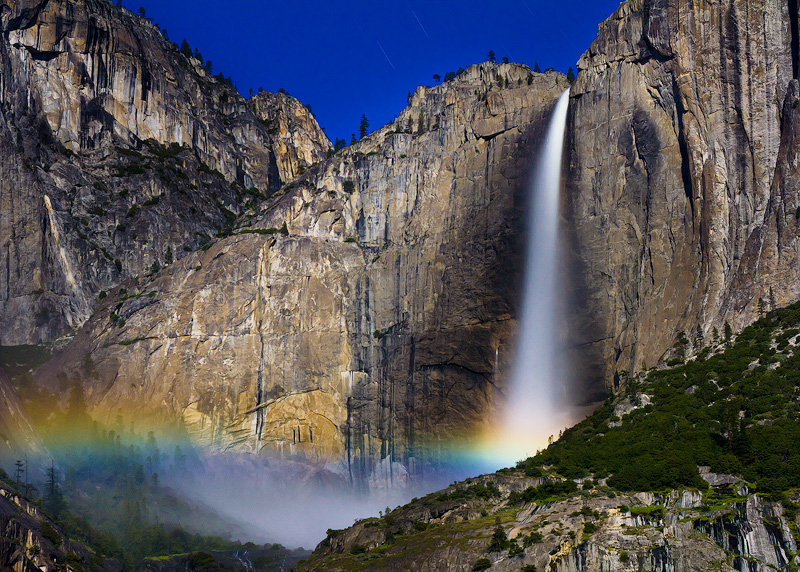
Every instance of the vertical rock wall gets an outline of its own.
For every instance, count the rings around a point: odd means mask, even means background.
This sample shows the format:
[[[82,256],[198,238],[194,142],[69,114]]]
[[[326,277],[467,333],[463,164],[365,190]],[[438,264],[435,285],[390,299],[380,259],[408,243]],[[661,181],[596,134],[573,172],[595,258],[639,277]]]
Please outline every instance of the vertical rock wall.
[[[568,214],[575,279],[573,331],[578,358],[586,364],[603,364],[594,370],[598,386],[616,372],[654,366],[682,330],[693,336],[698,324],[707,342],[728,321],[735,330],[756,318],[759,297],[768,300],[770,287],[778,304],[795,300],[798,295],[796,192],[787,177],[794,153],[791,98],[796,89],[790,86],[796,61],[796,12],[788,0],[700,2],[653,0],[629,0],[601,25],[598,37],[578,63],[579,73],[572,91],[569,151]]]
[[[0,6],[0,206],[0,345],[50,341],[79,327],[93,312],[98,294],[116,287],[125,278],[145,273],[193,250],[226,231],[251,201],[261,201],[306,167],[323,158],[331,144],[305,108],[291,96],[264,94],[248,101],[204,69],[202,61],[183,55],[151,22],[105,0],[9,1]]]

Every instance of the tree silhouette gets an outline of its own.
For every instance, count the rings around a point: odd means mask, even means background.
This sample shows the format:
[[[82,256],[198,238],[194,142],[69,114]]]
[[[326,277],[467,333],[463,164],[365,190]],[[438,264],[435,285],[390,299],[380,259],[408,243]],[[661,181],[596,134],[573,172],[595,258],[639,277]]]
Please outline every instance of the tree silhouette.
[[[192,57],[192,51],[190,46],[186,39],[183,39],[181,43],[180,49],[180,53],[184,55],[185,57],[190,58]]]
[[[487,55],[487,60],[492,62],[496,62],[496,56],[494,51],[490,49]]]
[[[138,10],[139,15],[144,18],[146,16],[146,12],[144,7],[142,6],[140,6]]]
[[[58,472],[52,463],[51,466],[46,472],[47,478],[45,485],[45,495],[43,501],[44,507],[53,518],[58,520],[66,508],[66,504],[60,487],[58,483]]]
[[[22,483],[22,477],[24,473],[24,462],[19,459],[15,461],[15,483],[17,488],[19,489]]]
[[[360,120],[359,131],[359,139],[363,139],[367,135],[369,126],[369,121],[364,113],[362,115]]]
[[[539,62],[535,62],[534,70],[532,70],[536,73],[541,73],[541,69],[538,63]]]
[[[438,74],[434,74],[432,77],[435,82],[438,83],[440,82],[441,78],[442,77]]]
[[[567,74],[567,80],[571,83],[575,81],[575,75],[574,71],[572,67],[569,67]]]

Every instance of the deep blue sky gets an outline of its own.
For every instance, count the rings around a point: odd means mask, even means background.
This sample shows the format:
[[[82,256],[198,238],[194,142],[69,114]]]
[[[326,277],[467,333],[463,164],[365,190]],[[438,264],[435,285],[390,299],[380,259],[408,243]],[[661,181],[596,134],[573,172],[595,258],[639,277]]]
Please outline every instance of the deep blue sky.
[[[283,88],[310,107],[332,141],[336,136],[350,140],[350,134],[357,131],[362,112],[369,118],[371,130],[388,122],[405,107],[407,92],[421,84],[432,85],[432,74],[441,74],[485,60],[489,49],[496,51],[498,61],[505,55],[512,61],[567,71],[587,48],[597,34],[597,25],[615,10],[620,0],[354,0],[350,1],[320,0],[225,0],[124,0],[124,5],[135,12],[143,5],[149,18],[167,30],[171,40],[178,43],[184,38],[214,64],[214,72],[231,76],[243,96],[260,86],[269,92]]]

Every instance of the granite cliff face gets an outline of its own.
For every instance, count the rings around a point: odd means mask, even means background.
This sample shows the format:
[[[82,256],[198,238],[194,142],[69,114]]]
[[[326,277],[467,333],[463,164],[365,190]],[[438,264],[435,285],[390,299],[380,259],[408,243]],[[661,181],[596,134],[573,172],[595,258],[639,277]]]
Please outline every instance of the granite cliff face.
[[[489,63],[471,67],[455,81],[431,88],[419,87],[397,120],[306,171],[269,200],[245,213],[231,236],[184,258],[152,277],[126,282],[110,295],[60,358],[38,372],[41,381],[65,374],[85,379],[94,414],[105,420],[120,414],[141,421],[180,422],[197,441],[219,448],[272,453],[329,465],[356,486],[388,487],[436,457],[435,448],[478,430],[487,417],[511,355],[516,285],[519,274],[519,228],[532,152],[556,99],[567,86],[563,74],[531,74],[525,66]]]
[[[331,145],[307,110],[290,96],[263,94],[247,102],[220,78],[207,75],[202,62],[183,54],[150,22],[103,0],[9,1],[0,5],[0,156],[0,301],[0,341],[4,346],[52,340],[78,327],[92,314],[99,293],[110,290],[126,278],[172,261],[224,232],[249,203],[261,200],[324,155]]]
[[[14,460],[30,455],[32,458],[41,456],[44,452],[41,442],[35,431],[27,414],[9,378],[4,371],[0,368],[0,465],[10,467]]]
[[[597,39],[578,63],[579,72],[572,90],[569,135],[569,169],[566,210],[575,275],[574,312],[571,330],[579,361],[603,365],[596,370],[597,387],[621,370],[635,371],[655,365],[683,330],[693,336],[699,324],[706,342],[729,321],[734,330],[757,318],[759,297],[783,305],[800,297],[798,277],[798,195],[795,180],[797,82],[797,3],[774,0],[703,2],[629,0],[601,25]]]

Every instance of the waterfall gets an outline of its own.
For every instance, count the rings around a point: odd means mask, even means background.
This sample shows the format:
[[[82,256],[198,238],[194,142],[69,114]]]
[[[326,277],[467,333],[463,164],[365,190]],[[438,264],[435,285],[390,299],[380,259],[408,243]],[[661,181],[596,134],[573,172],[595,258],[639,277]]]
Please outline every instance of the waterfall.
[[[501,419],[495,422],[484,448],[484,455],[504,464],[512,463],[534,453],[547,444],[548,437],[571,425],[570,413],[564,394],[566,368],[560,363],[559,340],[562,326],[561,313],[562,303],[560,293],[563,287],[560,280],[559,207],[562,162],[569,98],[568,89],[560,97],[554,109],[543,145],[540,149],[529,189],[530,201],[527,219],[530,231],[527,245],[518,338],[512,373]]]
[[[561,297],[559,241],[559,201],[563,152],[570,90],[566,90],[556,104],[531,182],[528,219],[530,227],[526,256],[518,339],[512,375],[504,415],[504,435],[520,445],[538,448],[544,445],[548,436],[567,426],[563,394],[565,367],[560,363],[559,348],[559,331],[561,327]],[[519,451],[530,455],[536,451]]]

